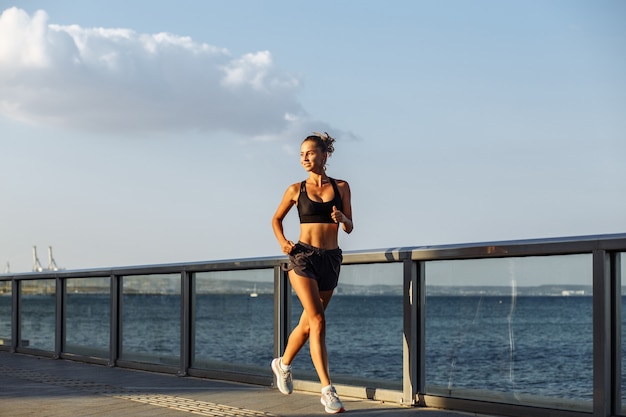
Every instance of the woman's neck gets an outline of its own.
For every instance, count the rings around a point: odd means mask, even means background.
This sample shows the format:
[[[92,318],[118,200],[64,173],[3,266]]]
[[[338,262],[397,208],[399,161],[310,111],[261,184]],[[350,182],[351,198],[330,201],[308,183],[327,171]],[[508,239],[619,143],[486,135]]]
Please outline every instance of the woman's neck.
[[[317,173],[311,172],[309,178],[309,182],[320,187],[323,185],[330,183],[330,180],[328,176],[324,173],[321,174]]]

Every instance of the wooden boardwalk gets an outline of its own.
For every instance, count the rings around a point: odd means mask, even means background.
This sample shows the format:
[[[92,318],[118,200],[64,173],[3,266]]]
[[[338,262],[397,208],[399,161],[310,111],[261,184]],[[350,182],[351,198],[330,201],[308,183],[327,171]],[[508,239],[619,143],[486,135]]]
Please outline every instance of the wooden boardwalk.
[[[274,416],[326,416],[318,395],[305,392],[296,392],[288,396],[280,394],[277,389],[261,386],[163,374],[31,356],[0,351],[0,417],[40,416],[54,417],[111,416],[155,417],[221,416],[269,417]],[[349,415],[374,417],[381,416],[458,417],[476,414],[424,408],[410,408],[391,403],[384,403],[341,396]]]

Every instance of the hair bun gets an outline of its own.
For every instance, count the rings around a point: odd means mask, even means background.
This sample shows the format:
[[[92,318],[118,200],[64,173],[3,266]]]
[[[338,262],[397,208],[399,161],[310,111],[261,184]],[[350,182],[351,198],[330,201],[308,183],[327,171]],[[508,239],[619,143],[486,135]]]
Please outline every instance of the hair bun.
[[[327,132],[322,133],[318,132],[313,132],[314,137],[316,137],[320,139],[324,146],[326,152],[328,152],[329,156],[334,152],[334,148],[333,143],[335,142],[335,138],[331,137]]]

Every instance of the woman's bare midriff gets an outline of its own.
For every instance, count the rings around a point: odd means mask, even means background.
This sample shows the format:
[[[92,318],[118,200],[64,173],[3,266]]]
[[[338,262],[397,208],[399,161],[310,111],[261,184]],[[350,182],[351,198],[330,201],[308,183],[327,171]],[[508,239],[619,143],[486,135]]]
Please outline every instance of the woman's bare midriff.
[[[304,223],[300,225],[300,235],[299,240],[302,242],[315,247],[323,249],[334,249],[338,248],[338,224],[334,223]]]

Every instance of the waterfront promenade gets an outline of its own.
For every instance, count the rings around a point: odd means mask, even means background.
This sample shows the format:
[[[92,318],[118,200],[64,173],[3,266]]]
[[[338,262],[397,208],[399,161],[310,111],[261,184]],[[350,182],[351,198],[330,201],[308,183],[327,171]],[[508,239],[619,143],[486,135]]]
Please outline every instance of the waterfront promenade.
[[[36,416],[40,417],[131,416],[135,417],[233,416],[253,417],[262,416],[326,416],[317,394],[305,392],[295,392],[288,397],[269,387],[155,373],[19,354],[0,352],[0,417]],[[351,398],[341,396],[349,415],[374,417],[383,416],[450,417],[476,416],[476,414],[418,407],[414,408],[404,407],[397,404]]]

